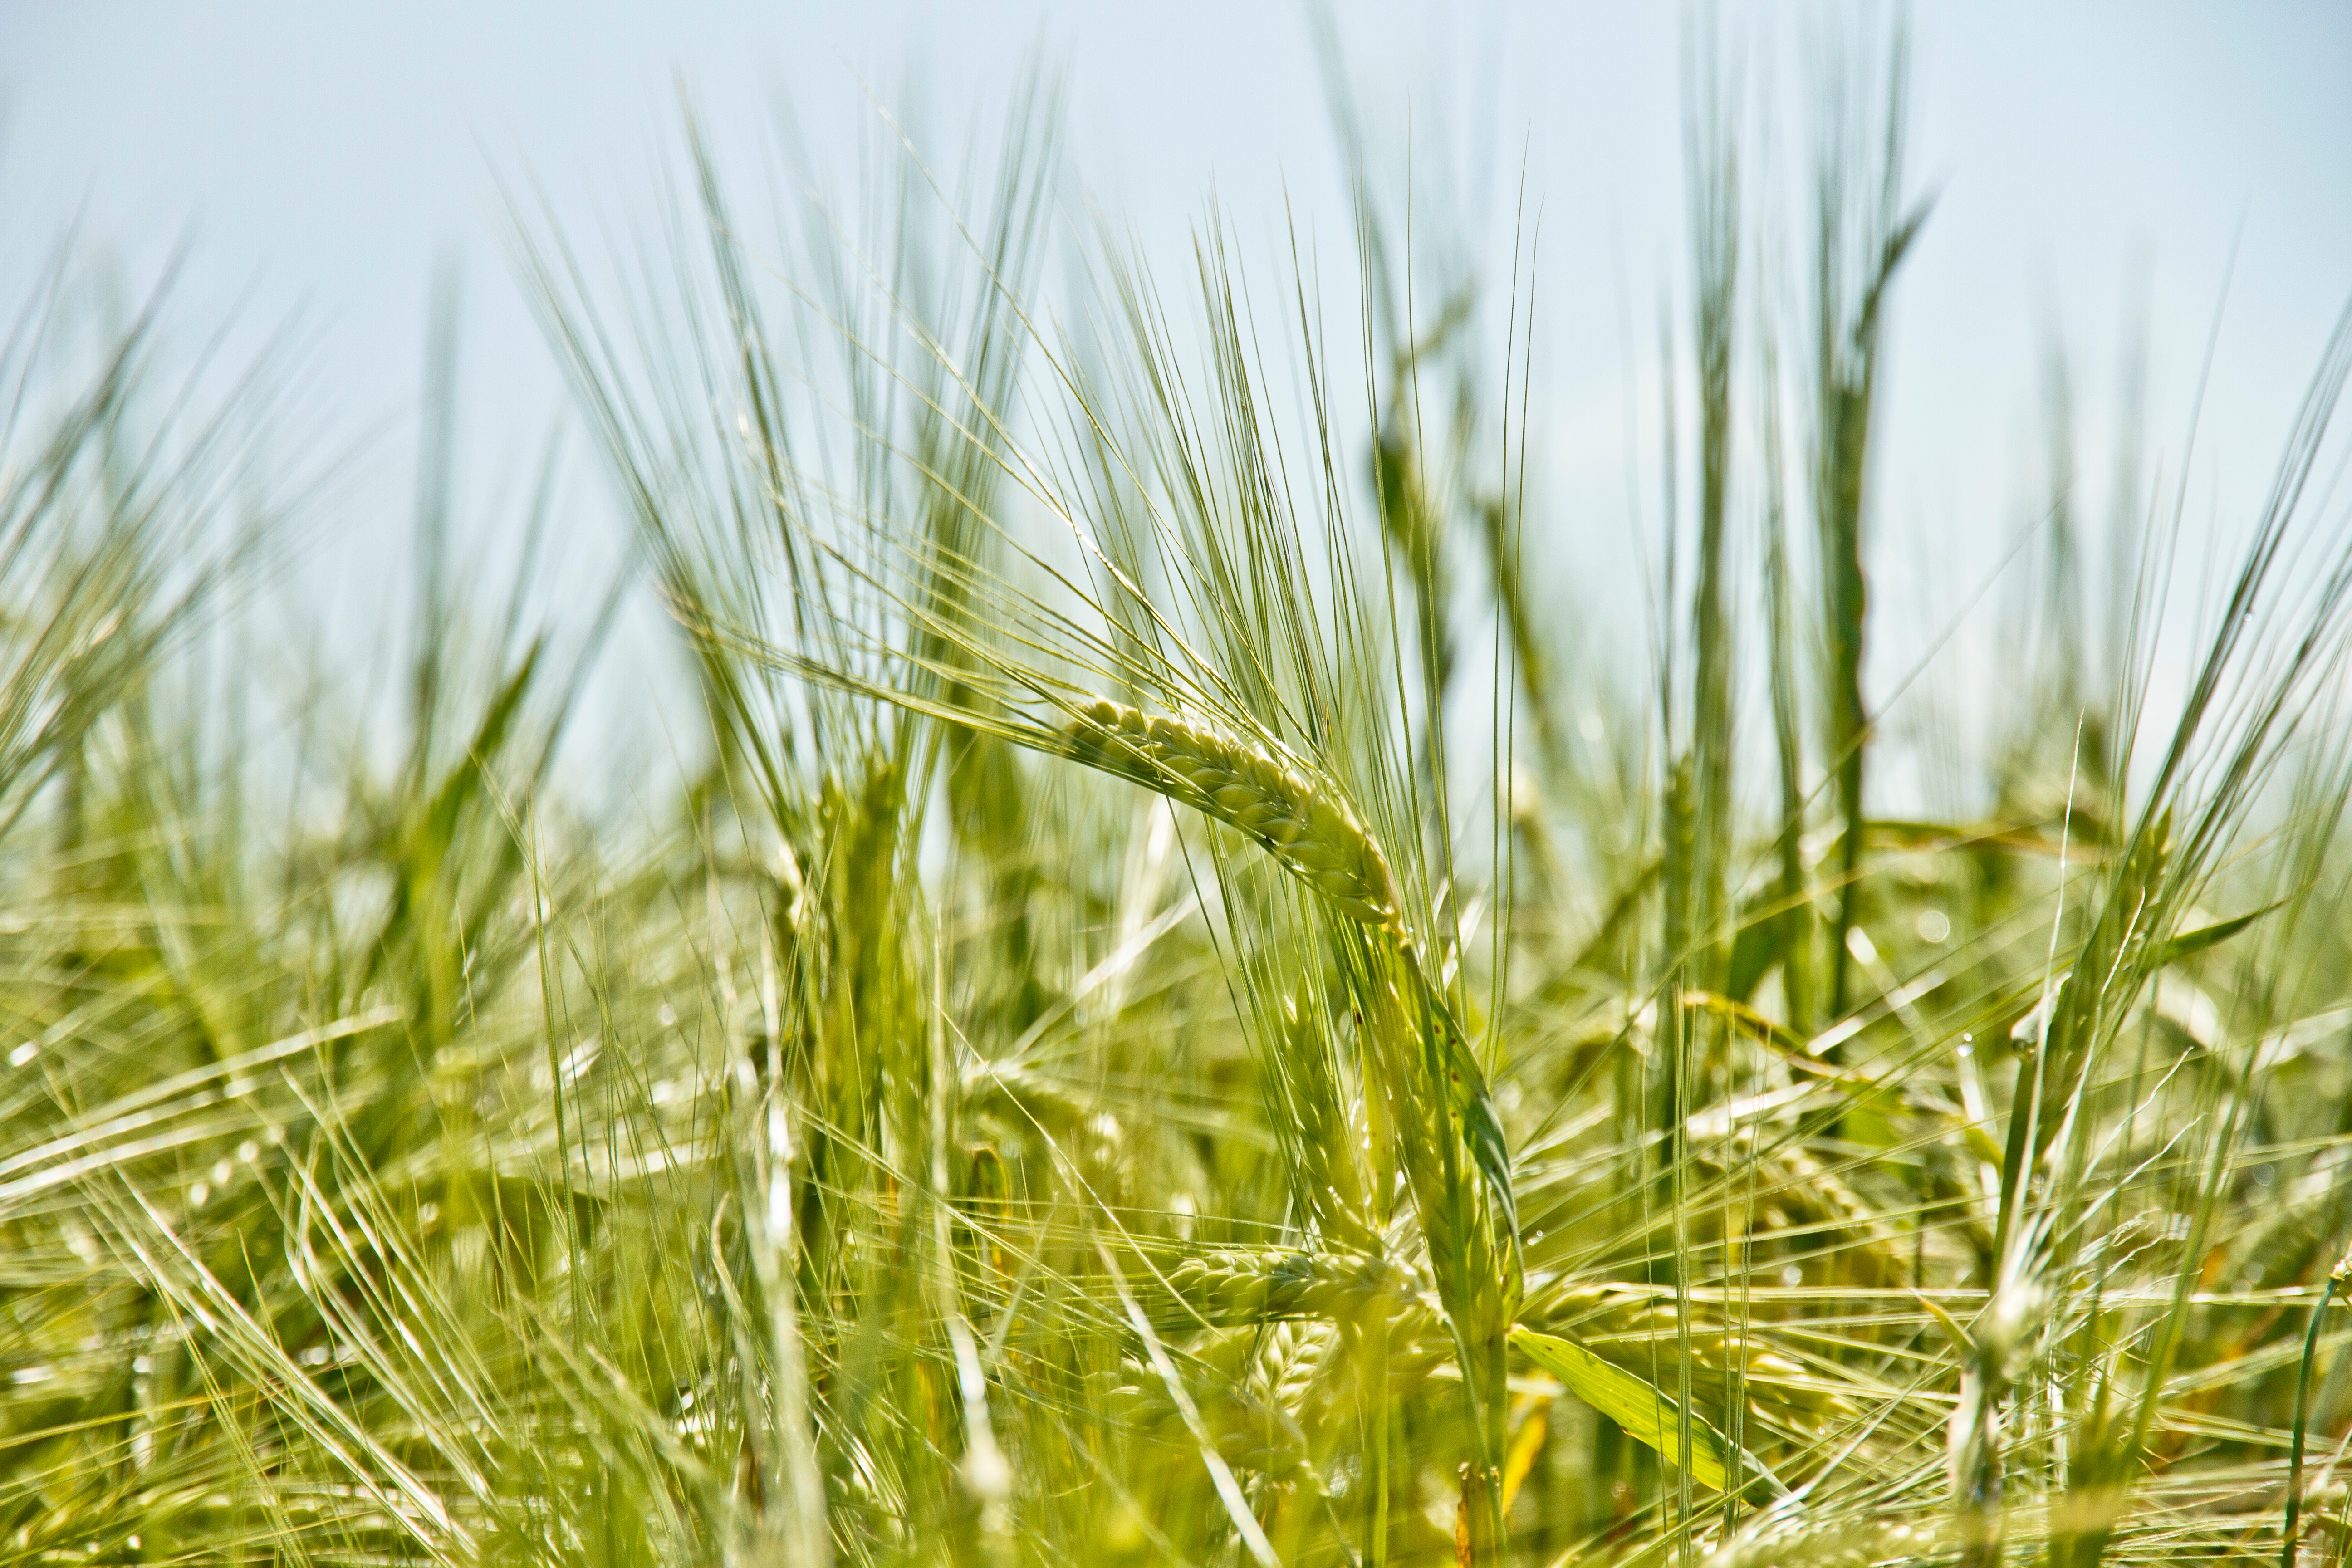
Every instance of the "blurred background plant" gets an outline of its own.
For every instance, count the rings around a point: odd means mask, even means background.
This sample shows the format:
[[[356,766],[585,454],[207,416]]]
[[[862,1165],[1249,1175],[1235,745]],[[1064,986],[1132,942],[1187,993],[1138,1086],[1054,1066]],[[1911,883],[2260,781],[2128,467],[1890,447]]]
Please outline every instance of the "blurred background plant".
[[[1571,638],[1565,607],[1620,589],[1538,575],[1528,417],[1536,209],[1497,267],[1370,153],[1336,37],[1326,44],[1355,218],[1352,278],[1249,270],[1216,213],[1172,279],[1107,223],[1071,223],[1052,95],[1019,89],[993,155],[944,174],[886,116],[862,207],[790,199],[755,228],[690,117],[675,201],[609,272],[520,203],[522,270],[692,668],[695,707],[661,716],[691,764],[674,796],[618,814],[563,773],[560,741],[622,597],[540,603],[562,448],[532,494],[511,593],[460,556],[451,466],[463,329],[453,288],[436,307],[415,510],[418,587],[395,746],[332,702],[258,681],[254,598],[311,492],[254,482],[278,377],[268,363],[210,405],[162,384],[150,313],[107,331],[59,267],[0,353],[0,1540],[10,1561],[1409,1563],[2342,1561],[2350,1358],[2323,1289],[2352,1231],[2343,687],[2352,556],[2329,422],[2352,362],[2352,317],[2325,343],[2267,501],[2210,562],[2183,554],[2186,456],[2167,485],[2126,426],[2107,524],[2081,517],[2069,377],[2050,374],[2048,495],[2000,577],[2011,667],[1963,671],[1981,752],[1890,733],[1873,572],[1908,539],[1885,520],[1872,439],[1906,259],[1933,239],[1932,199],[1906,168],[1907,39],[1878,22],[1819,43],[1791,243],[1779,237],[1756,53],[1700,14],[1685,58],[1691,258],[1664,318],[1640,658]],[[1876,770],[1929,751],[1984,810],[1939,819],[1874,816]]]

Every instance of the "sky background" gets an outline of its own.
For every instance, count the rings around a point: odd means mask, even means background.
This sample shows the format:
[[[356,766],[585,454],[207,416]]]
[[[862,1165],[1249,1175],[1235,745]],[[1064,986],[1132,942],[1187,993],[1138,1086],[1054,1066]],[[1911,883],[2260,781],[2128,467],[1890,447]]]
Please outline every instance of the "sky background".
[[[1288,4],[736,4],[201,5],[0,2],[0,296],[21,300],[68,225],[134,297],[152,287],[175,246],[188,246],[169,321],[189,353],[225,319],[242,346],[292,321],[301,347],[299,452],[343,451],[332,512],[294,587],[299,608],[348,630],[397,603],[431,278],[446,258],[465,280],[461,507],[488,541],[566,401],[503,246],[500,177],[541,190],[557,224],[587,246],[656,211],[687,85],[730,167],[771,171],[789,124],[817,182],[850,190],[887,103],[937,163],[952,166],[997,121],[1025,62],[1042,60],[1068,105],[1068,153],[1087,194],[1171,274],[1212,191],[1257,267],[1273,261],[1287,204],[1340,272],[1349,265],[1344,187],[1306,6]],[[2139,322],[2148,345],[2150,441],[2177,459],[2205,339],[2223,311],[2191,489],[2199,512],[2242,516],[2259,489],[2352,277],[2352,14],[2338,1],[2140,4],[1926,4],[1916,9],[1914,182],[1940,197],[1898,301],[1880,500],[1881,614],[1916,631],[1951,618],[1975,574],[2036,510],[2045,361],[2063,342],[2082,394],[2085,467],[2103,468],[2126,328]],[[1549,568],[1596,581],[1632,570],[1634,510],[1655,463],[1627,458],[1627,406],[1645,407],[1659,317],[1683,274],[1678,5],[1361,3],[1343,8],[1342,44],[1376,156],[1391,177],[1412,154],[1447,196],[1485,216],[1494,268],[1506,266],[1519,172],[1544,227],[1536,351],[1537,513]],[[1779,62],[1757,75],[1757,121],[1791,144],[1805,78],[1781,58],[1836,12],[1813,5],[1732,6]],[[569,537],[584,559],[617,533],[586,461],[565,492]],[[660,658],[642,626],[619,650],[622,683]]]

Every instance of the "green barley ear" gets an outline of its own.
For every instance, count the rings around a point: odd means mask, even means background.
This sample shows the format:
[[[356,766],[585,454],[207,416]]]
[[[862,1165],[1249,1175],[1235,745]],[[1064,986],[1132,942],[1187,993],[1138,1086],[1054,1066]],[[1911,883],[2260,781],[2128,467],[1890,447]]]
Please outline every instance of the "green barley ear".
[[[1260,844],[1286,869],[1353,920],[1379,930],[1401,931],[1401,899],[1388,859],[1342,797],[1255,746],[1185,720],[1149,714],[1106,699],[1085,704],[1065,731],[1068,754],[1084,763],[1124,776],[1225,823]]]
[[[1385,855],[1340,795],[1255,746],[1187,721],[1150,714],[1106,699],[1087,703],[1065,731],[1068,753],[1076,760],[1129,778],[1224,822],[1264,846],[1281,865],[1349,917],[1392,938],[1410,996],[1401,999],[1430,1041],[1432,1076],[1440,1087],[1446,1115],[1496,1205],[1512,1247],[1517,1231],[1506,1140],[1483,1072],[1451,1007],[1423,969],[1415,944],[1402,924],[1400,893]]]
[[[1234,1247],[1187,1257],[1165,1269],[1165,1289],[1176,1310],[1166,1314],[1171,1327],[1254,1327],[1302,1318],[1351,1321],[1370,1306],[1406,1300],[1414,1283],[1409,1273],[1384,1258],[1269,1247]]]

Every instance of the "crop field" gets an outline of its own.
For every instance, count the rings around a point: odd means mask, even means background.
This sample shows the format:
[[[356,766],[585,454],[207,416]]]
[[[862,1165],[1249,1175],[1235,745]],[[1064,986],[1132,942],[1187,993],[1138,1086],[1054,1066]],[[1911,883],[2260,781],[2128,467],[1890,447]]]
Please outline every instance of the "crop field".
[[[1873,440],[1906,268],[1937,237],[1935,193],[1912,166],[1904,34],[1826,39],[1788,146],[1800,222],[1761,222],[1757,129],[1734,62],[1694,41],[1685,69],[1686,286],[1672,293],[1633,575],[1563,562],[1529,462],[1573,435],[1530,417],[1532,367],[1559,300],[1531,283],[1547,219],[1529,195],[1513,250],[1464,261],[1411,226],[1405,174],[1361,158],[1352,234],[1260,266],[1211,211],[1185,253],[1151,255],[1067,196],[1051,93],[1018,94],[979,154],[940,163],[886,115],[863,196],[750,203],[686,116],[671,198],[626,246],[590,242],[512,193],[515,265],[574,395],[571,447],[634,529],[635,574],[604,602],[529,591],[572,522],[542,499],[511,585],[466,571],[448,487],[456,314],[432,347],[405,661],[382,724],[254,695],[270,582],[305,523],[299,499],[254,521],[244,467],[278,412],[268,377],[196,397],[148,313],[83,310],[70,248],[0,348],[0,1563],[1346,1566],[2340,1563],[2352,1555],[2352,531],[2336,405],[2352,365],[2352,316],[2320,342],[2263,504],[2202,528],[2164,426],[2083,452],[2053,400],[2046,494],[1994,583],[2007,662],[1942,668],[1966,722],[1886,724],[1910,683],[1874,585],[1906,548]],[[616,810],[570,773],[564,740],[625,599],[658,599],[684,675],[660,726],[688,763],[664,791]],[[1930,763],[1955,813],[1885,805]],[[1632,605],[1605,658],[1574,606]]]

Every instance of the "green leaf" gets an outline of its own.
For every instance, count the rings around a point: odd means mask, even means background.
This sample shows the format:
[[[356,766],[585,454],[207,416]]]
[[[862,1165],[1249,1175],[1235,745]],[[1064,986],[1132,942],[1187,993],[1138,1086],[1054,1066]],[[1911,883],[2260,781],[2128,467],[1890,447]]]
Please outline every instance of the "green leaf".
[[[1560,1380],[1578,1397],[1619,1426],[1628,1435],[1677,1465],[1683,1464],[1684,1434],[1687,1432],[1689,1452],[1686,1468],[1693,1479],[1720,1492],[1730,1489],[1733,1449],[1714,1427],[1694,1413],[1687,1416],[1675,1400],[1637,1374],[1610,1363],[1572,1340],[1538,1333],[1521,1327],[1513,1329],[1509,1339],[1536,1364]]]
[[[2161,945],[2156,957],[2154,967],[2160,968],[2190,957],[2228,939],[2280,907],[2284,900],[2252,911],[2179,935]]]

